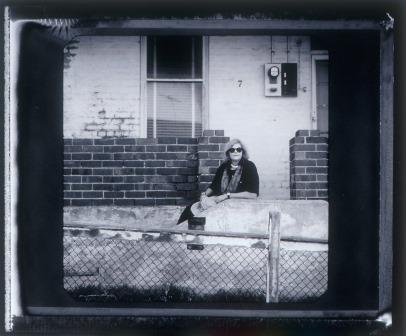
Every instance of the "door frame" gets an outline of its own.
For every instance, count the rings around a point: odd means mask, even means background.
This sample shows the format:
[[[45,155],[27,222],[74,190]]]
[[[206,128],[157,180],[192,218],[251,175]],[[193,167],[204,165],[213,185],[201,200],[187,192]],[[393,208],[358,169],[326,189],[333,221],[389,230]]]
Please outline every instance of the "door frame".
[[[329,60],[328,50],[314,50],[312,51],[311,52],[311,85],[312,89],[311,100],[311,129],[316,130],[317,128],[317,93],[316,70],[316,62],[322,60]]]

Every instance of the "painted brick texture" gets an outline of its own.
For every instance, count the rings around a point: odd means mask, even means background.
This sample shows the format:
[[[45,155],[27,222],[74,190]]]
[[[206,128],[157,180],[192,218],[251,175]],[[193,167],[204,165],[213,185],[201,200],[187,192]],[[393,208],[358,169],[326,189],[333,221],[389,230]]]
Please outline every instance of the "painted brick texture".
[[[200,138],[187,138],[165,137],[155,139],[143,138],[89,139],[64,139],[64,205],[69,206],[89,206],[106,205],[129,206],[181,205],[189,204],[198,199],[201,190],[205,190],[211,181],[217,168],[224,158],[223,153],[224,144],[230,139],[224,136],[224,131],[211,131],[204,131],[204,136]]]
[[[141,137],[140,100],[141,81],[140,64],[140,36],[79,36],[67,45],[65,49],[64,92],[63,100],[64,108],[64,138],[70,138],[137,137]],[[72,47],[77,48],[72,52],[68,52]]]
[[[290,149],[290,199],[319,199],[328,200],[328,139],[325,135],[321,135],[318,130],[298,130],[293,138],[289,141]]]

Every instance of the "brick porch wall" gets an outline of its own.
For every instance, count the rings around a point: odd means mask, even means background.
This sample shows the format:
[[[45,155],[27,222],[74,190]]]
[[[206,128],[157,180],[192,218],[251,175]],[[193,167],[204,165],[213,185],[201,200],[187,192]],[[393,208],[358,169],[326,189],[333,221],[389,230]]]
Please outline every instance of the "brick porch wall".
[[[206,130],[201,138],[187,138],[165,137],[154,139],[139,138],[97,139],[64,139],[64,205],[69,206],[79,206],[114,205],[121,206],[184,205],[189,204],[197,199],[201,190],[205,190],[211,181],[215,171],[222,161],[224,144],[230,139],[224,136],[224,131],[216,130]]]
[[[207,130],[203,132],[203,136],[199,138],[198,145],[199,171],[199,188],[200,192],[205,191],[213,180],[216,170],[225,159],[224,150],[225,143],[226,143],[231,139],[228,137],[224,137],[224,130]]]
[[[289,141],[290,149],[290,199],[319,199],[328,200],[328,139],[326,135],[321,135],[319,130],[298,130],[293,138]]]

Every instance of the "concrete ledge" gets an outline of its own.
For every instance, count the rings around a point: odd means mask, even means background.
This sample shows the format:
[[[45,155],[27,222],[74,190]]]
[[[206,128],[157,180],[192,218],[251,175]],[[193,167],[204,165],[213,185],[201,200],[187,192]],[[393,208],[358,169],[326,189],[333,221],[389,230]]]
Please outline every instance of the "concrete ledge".
[[[236,232],[266,234],[268,232],[269,214],[270,211],[279,211],[281,214],[281,236],[290,237],[288,236],[328,240],[328,202],[321,200],[240,200],[232,199],[220,203],[216,206],[201,213],[198,217],[206,217],[206,221],[205,230],[217,232]],[[187,223],[185,222],[177,227],[187,230]]]
[[[64,226],[96,228],[104,227],[109,228],[132,229],[168,228],[176,224],[184,206],[143,206],[137,207],[99,206],[81,207],[64,207]]]
[[[320,200],[259,200],[230,200],[223,202],[199,215],[206,218],[205,231],[262,234],[268,234],[269,211],[281,211],[281,235],[285,237],[297,237],[328,240],[328,202]],[[176,225],[178,218],[184,207],[180,206],[130,207],[117,207],[95,206],[91,207],[64,207],[64,226],[73,227],[129,229],[166,229],[187,230],[187,222]]]

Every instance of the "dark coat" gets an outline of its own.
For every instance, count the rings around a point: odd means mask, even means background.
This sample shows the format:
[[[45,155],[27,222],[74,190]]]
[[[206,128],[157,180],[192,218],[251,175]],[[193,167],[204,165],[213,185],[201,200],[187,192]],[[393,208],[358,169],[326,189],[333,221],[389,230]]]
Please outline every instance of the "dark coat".
[[[238,186],[236,192],[240,192],[247,191],[259,195],[259,179],[257,169],[254,163],[246,159],[242,159],[241,163],[242,167],[242,172],[240,181]],[[227,161],[221,164],[217,170],[213,180],[209,188],[213,190],[213,196],[221,195],[221,182],[224,170],[226,169],[231,176],[231,161]]]

